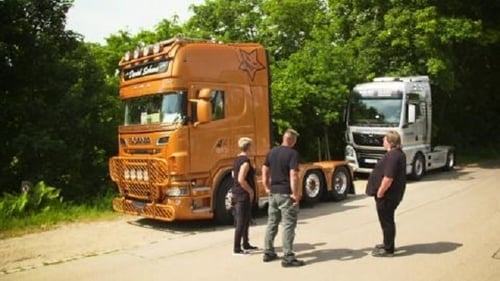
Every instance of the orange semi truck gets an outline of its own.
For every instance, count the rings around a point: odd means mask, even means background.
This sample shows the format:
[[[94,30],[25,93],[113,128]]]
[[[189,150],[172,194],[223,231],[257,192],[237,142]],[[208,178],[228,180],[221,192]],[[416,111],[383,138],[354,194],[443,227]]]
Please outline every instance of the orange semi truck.
[[[271,146],[271,115],[270,74],[266,50],[261,45],[252,43],[226,44],[176,37],[125,54],[120,63],[120,98],[124,103],[125,113],[124,124],[119,127],[119,155],[110,159],[109,164],[110,177],[117,184],[120,194],[112,203],[115,211],[166,221],[205,219],[215,219],[221,223],[232,222],[230,189],[233,181],[231,173],[234,158],[238,153],[237,142],[240,137],[251,137],[254,141],[252,161],[257,170],[256,204],[260,207],[265,207],[268,198],[262,185],[260,169]],[[300,165],[299,181],[302,185],[304,201],[315,202],[327,196],[340,201],[353,191],[352,173],[346,161],[324,161]]]

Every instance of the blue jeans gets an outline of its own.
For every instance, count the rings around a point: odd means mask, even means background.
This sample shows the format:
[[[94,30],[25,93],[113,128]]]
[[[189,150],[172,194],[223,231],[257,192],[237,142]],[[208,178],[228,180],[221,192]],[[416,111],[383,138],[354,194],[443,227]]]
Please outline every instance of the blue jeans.
[[[274,244],[274,240],[277,233],[279,224],[283,219],[283,235],[282,239],[284,256],[289,256],[294,254],[293,249],[293,243],[295,235],[295,229],[297,224],[298,212],[299,210],[298,205],[293,205],[293,201],[289,194],[271,194],[269,198],[268,216],[268,220],[264,244],[264,253],[270,254],[275,253]]]

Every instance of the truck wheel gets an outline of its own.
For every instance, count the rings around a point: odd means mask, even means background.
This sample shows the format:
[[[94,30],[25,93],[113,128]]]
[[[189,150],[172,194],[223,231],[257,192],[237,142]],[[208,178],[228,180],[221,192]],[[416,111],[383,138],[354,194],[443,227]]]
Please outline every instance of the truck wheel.
[[[332,196],[335,201],[340,201],[346,199],[349,191],[351,180],[350,182],[350,177],[348,169],[345,167],[340,167],[335,170],[335,171],[333,175],[332,182],[333,186],[332,191]]]
[[[233,223],[232,204],[232,195],[231,190],[233,183],[232,177],[226,176],[220,183],[217,189],[215,205],[215,220],[219,223],[225,225],[229,225]]]
[[[414,158],[412,165],[412,171],[410,177],[414,180],[420,180],[423,176],[425,172],[425,161],[423,156],[421,153],[417,153]]]
[[[451,150],[447,153],[446,165],[443,168],[444,171],[449,171],[453,169],[455,165],[455,152]]]
[[[304,177],[303,184],[303,201],[307,203],[311,203],[313,204],[319,201],[325,189],[323,177],[322,173],[318,171],[311,171],[306,173]]]

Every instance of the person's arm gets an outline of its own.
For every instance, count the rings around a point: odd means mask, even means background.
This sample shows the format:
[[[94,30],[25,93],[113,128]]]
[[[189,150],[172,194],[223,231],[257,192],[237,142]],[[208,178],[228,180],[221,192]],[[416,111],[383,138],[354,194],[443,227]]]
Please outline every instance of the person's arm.
[[[387,190],[389,189],[392,184],[393,180],[394,179],[386,176],[384,176],[382,180],[379,188],[377,192],[377,198],[382,198]]]
[[[249,170],[249,164],[248,162],[244,162],[240,167],[238,175],[238,181],[242,187],[242,188],[248,192],[250,196],[250,200],[253,201],[254,193],[253,189],[251,187],[247,181],[246,178],[247,174]]]
[[[267,194],[270,194],[270,184],[269,171],[269,167],[265,165],[263,165],[262,168],[262,182],[264,186],[265,190]]]
[[[391,186],[395,177],[397,169],[397,162],[395,158],[394,159],[394,154],[392,154],[387,157],[386,167],[385,165],[384,173],[384,177],[383,177],[377,192],[377,198],[382,198]]]
[[[302,197],[302,192],[298,187],[298,171],[294,169],[291,169],[289,173],[290,178],[291,192],[292,192],[291,196],[294,200],[294,204],[298,204]]]

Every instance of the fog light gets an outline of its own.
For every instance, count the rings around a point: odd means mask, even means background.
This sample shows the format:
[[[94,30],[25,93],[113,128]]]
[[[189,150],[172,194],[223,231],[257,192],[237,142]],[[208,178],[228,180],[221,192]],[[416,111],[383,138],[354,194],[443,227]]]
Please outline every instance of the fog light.
[[[167,195],[171,197],[184,196],[188,195],[188,189],[187,187],[183,187],[179,188],[180,187],[175,187],[167,190]]]

